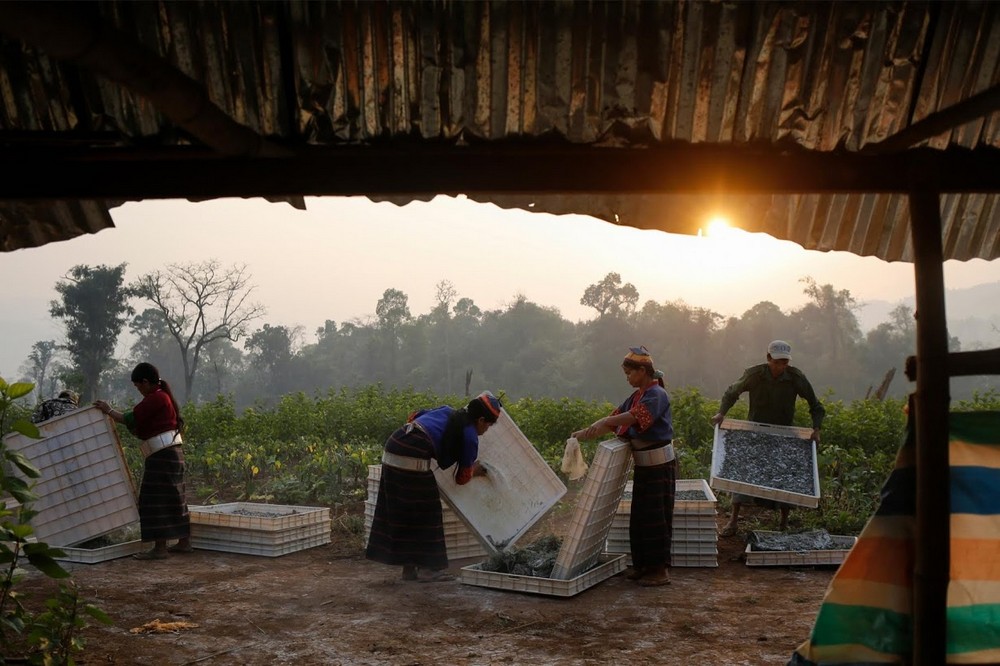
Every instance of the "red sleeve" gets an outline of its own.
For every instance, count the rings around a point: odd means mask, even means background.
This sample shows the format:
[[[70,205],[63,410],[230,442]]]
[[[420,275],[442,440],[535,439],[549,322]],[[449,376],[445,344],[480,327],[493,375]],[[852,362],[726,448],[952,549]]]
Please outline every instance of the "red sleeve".
[[[646,405],[639,401],[629,412],[636,418],[636,429],[638,432],[642,432],[648,429],[652,424],[654,420]]]
[[[135,435],[141,439],[145,439],[164,432],[177,429],[177,417],[172,401],[167,393],[160,389],[142,398],[144,399],[134,407],[133,411],[135,422]]]

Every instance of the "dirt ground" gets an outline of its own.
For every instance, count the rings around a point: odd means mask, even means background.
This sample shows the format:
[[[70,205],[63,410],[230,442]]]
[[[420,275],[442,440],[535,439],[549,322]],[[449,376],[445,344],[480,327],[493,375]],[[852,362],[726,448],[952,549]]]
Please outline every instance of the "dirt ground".
[[[719,539],[719,568],[673,568],[671,586],[643,589],[620,574],[568,599],[490,589],[454,582],[422,583],[400,581],[399,570],[364,560],[361,537],[339,527],[349,521],[336,520],[332,544],[274,558],[201,551],[149,563],[127,558],[91,565],[67,564],[84,597],[110,614],[116,625],[87,628],[85,651],[76,659],[79,664],[230,665],[316,664],[337,665],[619,664],[747,665],[785,664],[796,646],[806,639],[834,568],[747,567],[741,558],[745,545],[740,537]],[[136,635],[128,630],[153,620],[190,622],[199,626],[174,633]],[[521,540],[523,545],[544,534],[560,534],[568,512],[554,511]],[[39,576],[38,594],[51,584]],[[453,562],[453,572],[475,560]]]

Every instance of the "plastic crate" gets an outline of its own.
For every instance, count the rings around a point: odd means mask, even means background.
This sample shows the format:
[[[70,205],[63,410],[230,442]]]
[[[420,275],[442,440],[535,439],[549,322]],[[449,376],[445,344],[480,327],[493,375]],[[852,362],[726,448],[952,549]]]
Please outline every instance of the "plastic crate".
[[[716,543],[718,539],[718,534],[714,527],[708,529],[702,528],[684,528],[672,527],[672,543],[693,542],[703,543],[705,542]],[[616,540],[629,543],[629,530],[627,524],[624,527],[613,525],[608,535],[608,541]]]
[[[566,494],[566,487],[505,411],[501,410],[500,418],[480,439],[479,460],[488,470],[487,476],[474,478],[465,485],[456,485],[453,474],[455,469],[443,470],[432,464],[442,495],[462,521],[477,535],[488,553],[494,554],[515,543]]]
[[[579,496],[572,520],[557,557],[552,573],[552,578],[566,580],[571,579],[592,567],[602,552],[616,512],[624,491],[627,477],[632,465],[631,448],[627,442],[617,439],[599,443]]]
[[[55,557],[56,560],[85,564],[94,564],[128,556],[148,548],[139,539],[126,542],[92,549],[63,546],[57,547],[66,554],[61,557]]]
[[[503,590],[562,597],[572,597],[621,572],[625,567],[625,555],[605,553],[598,558],[596,566],[568,580],[527,576],[499,572],[483,571],[480,564],[463,567],[460,573],[460,581],[465,584]]]
[[[789,426],[781,426],[729,419],[725,419],[720,425],[716,426],[713,447],[710,484],[712,488],[809,508],[817,508],[820,495],[819,475],[815,442],[811,440],[812,429]],[[808,494],[750,483],[745,480],[729,479],[720,476],[726,455],[726,431],[751,431],[778,438],[789,438],[802,441],[802,445],[809,447],[809,454],[811,458],[811,470],[808,481],[811,485],[813,491]]]
[[[331,531],[329,525],[310,536],[303,536],[281,544],[272,544],[257,542],[245,542],[233,540],[231,534],[223,538],[215,538],[197,537],[192,533],[191,542],[196,549],[270,557],[276,557],[327,544],[331,542]]]
[[[686,555],[703,555],[717,557],[718,552],[716,541],[707,542],[691,541],[672,541],[671,550],[671,554]]]
[[[831,535],[831,537],[840,548],[823,550],[771,551],[760,551],[752,549],[751,544],[747,544],[745,551],[745,559],[747,566],[813,566],[834,565],[838,566],[844,561],[857,540],[855,536],[837,536]],[[760,534],[776,534],[778,533],[761,531]]]
[[[191,542],[195,548],[208,550],[273,557],[329,543],[331,539],[330,508],[318,507],[264,504],[239,502],[209,506],[198,506],[188,507],[191,518]]]
[[[30,520],[37,539],[51,545],[72,546],[109,533],[139,521],[135,486],[127,466],[115,426],[110,419],[94,407],[84,407],[37,424],[43,438],[34,439],[12,432],[3,439],[7,446],[25,456],[41,473],[34,490],[38,497],[31,507],[38,513]]]
[[[672,553],[670,567],[687,568],[713,568],[718,567],[718,560],[717,555],[683,554],[676,554]],[[631,555],[626,544],[624,550],[621,549],[617,550],[608,549],[608,553],[620,553],[624,555],[626,565],[632,565]]]
[[[718,567],[718,559],[717,554],[712,555],[700,554],[671,554],[671,567],[701,567],[705,568]]]
[[[716,497],[704,479],[690,479],[677,481],[677,490],[698,490],[705,494],[706,500],[676,500],[673,516],[671,548],[671,567],[718,567],[717,549]],[[630,557],[629,524],[631,503],[629,499],[632,483],[626,484],[626,493],[612,521],[605,546],[607,552],[625,553]]]
[[[316,524],[330,524],[330,509],[326,507],[317,507],[237,502],[215,505],[193,506],[189,507],[192,527],[196,525],[217,526],[259,531],[273,531],[304,527]]]
[[[717,530],[715,515],[693,515],[695,516],[680,515],[675,512],[673,520],[673,526],[676,530],[677,528],[700,529],[706,529]]]
[[[683,555],[706,555],[717,556],[718,552],[717,547],[717,541],[692,541],[673,539],[671,543],[671,553]],[[627,536],[623,538],[618,534],[613,538],[609,538],[606,543],[606,552],[615,552],[630,553],[630,542]]]
[[[675,488],[676,492],[689,491],[701,491],[705,496],[706,500],[691,500],[675,499],[674,516],[683,515],[709,515],[714,516],[716,512],[717,498],[708,483],[703,479],[680,479],[676,481]],[[633,482],[629,480],[626,485],[625,492],[618,508],[618,513],[630,514]]]

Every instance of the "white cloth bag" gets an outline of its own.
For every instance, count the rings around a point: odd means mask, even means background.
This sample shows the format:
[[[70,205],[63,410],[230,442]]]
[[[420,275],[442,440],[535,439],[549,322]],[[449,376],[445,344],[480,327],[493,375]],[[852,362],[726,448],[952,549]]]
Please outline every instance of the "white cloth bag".
[[[561,469],[563,473],[567,474],[568,479],[572,481],[578,480],[586,475],[589,465],[585,462],[580,444],[576,438],[572,437],[567,439],[562,462]]]

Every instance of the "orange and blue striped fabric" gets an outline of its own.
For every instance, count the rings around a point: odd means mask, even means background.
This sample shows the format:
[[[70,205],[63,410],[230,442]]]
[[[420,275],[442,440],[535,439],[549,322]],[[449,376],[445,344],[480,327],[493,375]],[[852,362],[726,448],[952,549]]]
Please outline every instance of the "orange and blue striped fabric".
[[[914,439],[909,433],[883,490],[881,504],[831,582],[822,603],[810,637],[794,654],[790,665],[821,665],[860,666],[865,664],[908,663],[912,649],[912,574],[914,566],[914,531],[915,497]],[[947,664],[1000,664],[1000,412],[962,412],[949,415],[950,440],[951,556],[947,616]]]

